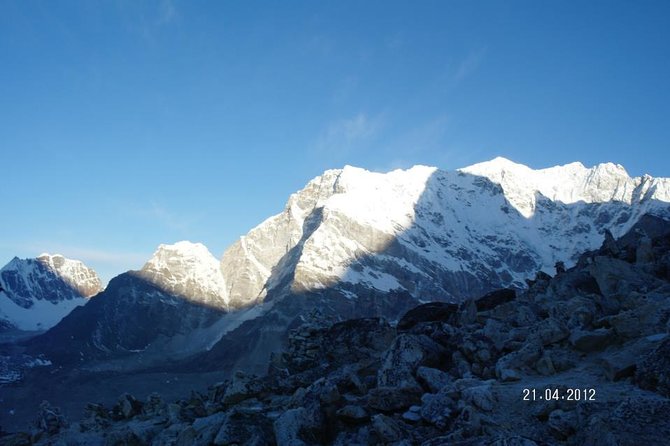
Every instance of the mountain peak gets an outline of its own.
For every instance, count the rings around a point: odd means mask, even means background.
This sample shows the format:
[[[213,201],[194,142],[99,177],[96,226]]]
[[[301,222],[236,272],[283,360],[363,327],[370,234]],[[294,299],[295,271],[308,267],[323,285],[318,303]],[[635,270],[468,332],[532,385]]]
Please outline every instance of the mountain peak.
[[[215,307],[226,307],[228,302],[225,282],[218,261],[202,243],[195,243],[188,241],[182,241],[172,244],[160,244],[151,258],[145,263],[140,272],[141,277],[149,281],[163,290],[191,301],[201,302]]]
[[[29,330],[44,329],[54,325],[75,307],[84,304],[88,298],[102,291],[101,281],[95,271],[85,265],[81,261],[69,259],[61,255],[42,254],[35,259],[22,259],[15,257],[0,270],[0,283],[7,297],[0,300],[0,319],[5,319],[20,328]]]

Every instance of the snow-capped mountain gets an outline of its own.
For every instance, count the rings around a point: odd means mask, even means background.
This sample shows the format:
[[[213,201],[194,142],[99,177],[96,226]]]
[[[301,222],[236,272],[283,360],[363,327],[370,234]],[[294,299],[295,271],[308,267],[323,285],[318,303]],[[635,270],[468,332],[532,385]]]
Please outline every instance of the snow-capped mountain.
[[[181,355],[182,350],[189,352],[205,348],[212,341],[199,339],[198,331],[210,326],[222,318],[228,309],[227,293],[219,262],[202,244],[184,241],[171,245],[160,245],[140,271],[130,271],[113,278],[105,290],[94,298],[85,306],[74,311],[48,333],[33,341],[38,351],[48,351],[54,357],[64,361],[78,361],[112,356],[142,353],[146,356],[155,355],[165,360],[165,355]],[[178,339],[190,334],[194,335],[185,342],[186,346],[178,346]]]
[[[171,245],[161,244],[150,259],[139,271],[139,275],[167,293],[181,297],[187,300],[218,308],[228,308],[227,290],[219,262],[203,244],[184,241]]]
[[[394,319],[420,301],[458,301],[502,287],[520,287],[540,269],[552,273],[557,260],[569,266],[582,252],[600,247],[607,229],[618,237],[630,229],[645,213],[670,217],[670,180],[647,177],[631,178],[620,165],[602,164],[589,169],[578,163],[537,170],[500,158],[451,172],[423,166],[380,174],[353,167],[327,171],[290,197],[283,212],[264,221],[226,250],[219,265],[204,246],[187,242],[161,246],[140,272],[125,273],[110,282],[109,288],[33,343],[39,353],[57,350],[65,357],[75,352],[76,359],[142,350],[143,358],[163,358],[179,349],[180,356],[206,349],[210,350],[199,364],[259,369],[266,367],[269,353],[279,348],[288,328],[298,319],[316,307],[333,318],[383,316]]]
[[[43,254],[34,259],[20,259],[16,257],[0,270],[0,285],[3,290],[0,294],[0,318],[23,330],[40,330],[49,328],[57,323],[74,308],[85,304],[89,298],[102,290],[101,282],[95,271],[85,265],[81,261],[68,259],[60,255]]]
[[[405,290],[417,298],[455,300],[479,294],[493,287],[524,286],[524,280],[540,269],[552,271],[556,261],[571,263],[580,252],[600,246],[607,228],[616,236],[624,233],[646,212],[667,213],[670,199],[670,179],[630,178],[622,166],[603,164],[589,169],[578,163],[537,170],[500,158],[455,171],[445,171],[423,166],[382,174],[347,166],[340,170],[331,170],[309,182],[303,190],[291,196],[283,212],[267,220],[244,236],[225,252],[221,263],[231,299],[236,302],[261,302],[270,292],[287,286],[294,292],[359,284],[382,291]]]

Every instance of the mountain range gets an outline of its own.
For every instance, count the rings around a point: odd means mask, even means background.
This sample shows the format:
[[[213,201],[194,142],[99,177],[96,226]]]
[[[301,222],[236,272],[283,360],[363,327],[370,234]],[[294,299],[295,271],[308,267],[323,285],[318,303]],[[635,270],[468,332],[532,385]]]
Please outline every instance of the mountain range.
[[[46,268],[48,261],[15,259],[0,272],[1,285],[12,302],[29,313],[46,302],[63,311],[50,317],[17,318],[3,306],[4,318],[21,329],[53,328],[31,341],[30,348],[57,362],[95,362],[97,368],[142,367],[199,355],[198,367],[221,366],[260,370],[286,340],[286,331],[314,309],[334,320],[377,315],[394,320],[409,308],[426,301],[460,302],[499,288],[521,288],[539,271],[552,272],[557,262],[572,266],[582,252],[598,248],[606,237],[623,235],[645,214],[670,217],[670,178],[630,177],[622,166],[608,163],[588,168],[579,163],[536,170],[503,158],[498,158],[451,172],[423,166],[380,174],[353,167],[326,171],[289,198],[283,211],[256,226],[226,250],[219,262],[202,244],[186,242],[160,246],[140,271],[128,271],[111,280],[104,292],[93,272],[79,263],[82,273],[72,274],[73,269]],[[54,255],[50,264],[73,262]],[[47,270],[63,280],[48,279]]]

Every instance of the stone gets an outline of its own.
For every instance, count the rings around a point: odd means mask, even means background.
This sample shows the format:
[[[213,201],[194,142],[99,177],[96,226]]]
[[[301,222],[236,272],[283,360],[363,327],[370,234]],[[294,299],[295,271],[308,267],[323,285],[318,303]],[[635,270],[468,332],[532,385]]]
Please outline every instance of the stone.
[[[447,373],[441,370],[423,366],[417,368],[416,376],[420,384],[421,384],[431,392],[435,393],[448,384],[453,382],[453,378]]]
[[[111,423],[109,412],[102,404],[88,403],[84,410],[84,416],[80,424],[80,429],[82,432],[89,431],[98,431],[107,428]]]
[[[473,299],[467,299],[460,305],[459,310],[458,324],[462,326],[472,324],[476,322],[478,309]]]
[[[403,436],[403,431],[396,421],[389,417],[381,414],[377,414],[372,417],[372,428],[384,443],[392,442],[400,440]]]
[[[519,380],[521,376],[519,369],[525,366],[535,363],[541,356],[542,350],[541,340],[536,336],[529,338],[525,344],[518,350],[510,353],[500,358],[496,364],[496,376],[503,381],[512,381]]]
[[[500,289],[488,293],[476,300],[475,303],[478,312],[487,311],[491,310],[500,305],[505,303],[510,302],[516,299],[516,290],[512,289]]]
[[[549,414],[548,421],[547,423],[550,428],[559,439],[566,439],[574,433],[577,427],[577,419],[576,414],[572,411],[567,412],[560,409],[556,409]]]
[[[36,428],[50,436],[58,434],[62,430],[68,427],[69,424],[58,407],[54,407],[46,400],[40,404],[38,416],[35,425]]]
[[[456,403],[448,394],[446,389],[436,394],[424,394],[421,399],[422,403],[419,413],[425,421],[432,424],[441,429],[445,428],[448,420],[456,408]]]
[[[260,384],[256,376],[249,375],[241,371],[237,371],[234,376],[230,384],[226,389],[222,399],[223,404],[228,405],[233,405],[250,398],[257,396],[261,392]]]
[[[152,393],[147,399],[146,403],[142,406],[142,412],[144,415],[156,417],[165,414],[167,406],[160,395],[156,393]]]
[[[271,424],[268,419],[262,416],[244,414],[235,410],[227,412],[224,418],[221,427],[213,441],[213,445],[220,446],[245,445],[249,446],[252,445],[256,446],[269,445],[269,440],[272,436]]]
[[[440,364],[445,352],[444,348],[425,335],[399,334],[382,358],[382,363],[377,374],[377,385],[384,387],[416,387],[418,383],[414,377],[415,370],[421,365],[429,366]]]
[[[356,405],[346,405],[337,411],[336,414],[338,418],[345,422],[352,423],[359,423],[367,421],[369,419],[369,415],[367,411],[363,407]]]
[[[223,423],[226,417],[226,413],[221,412],[205,417],[196,419],[191,426],[194,432],[191,445],[195,446],[208,446],[213,442]]]
[[[542,356],[535,365],[535,370],[540,374],[545,376],[549,376],[555,374],[556,370],[550,354],[546,350]]]
[[[116,419],[129,419],[141,413],[142,409],[142,403],[133,396],[127,393],[123,393],[119,398],[116,405],[112,408],[112,416]]]
[[[658,347],[648,354],[640,363],[635,374],[635,381],[641,388],[654,391],[666,397],[670,398],[670,338],[665,338]]]
[[[565,324],[561,323],[560,321],[550,317],[534,325],[531,332],[537,335],[544,347],[561,341],[569,336],[570,332]]]
[[[379,357],[386,351],[395,339],[396,331],[384,318],[361,318],[336,323],[325,331],[323,343],[319,346],[324,350],[326,359],[333,365],[338,366]]]
[[[420,305],[410,310],[401,317],[397,325],[397,329],[405,331],[410,329],[419,323],[441,321],[449,323],[455,322],[458,316],[459,305],[450,303],[440,302],[432,302]]]
[[[419,403],[421,397],[422,391],[418,386],[414,387],[378,387],[373,389],[368,393],[367,402],[368,407],[375,410],[385,412],[396,412],[407,408],[415,404]]]
[[[574,330],[569,339],[571,344],[578,350],[584,352],[593,352],[602,350],[614,340],[612,331],[610,329],[600,328],[592,331],[578,330]]]
[[[496,404],[497,400],[490,384],[485,384],[467,388],[462,391],[462,398],[465,402],[469,403],[478,408],[485,411],[492,411]]]
[[[604,296],[612,296],[618,294],[624,295],[634,291],[640,291],[642,292],[656,288],[661,285],[661,282],[653,276],[645,273],[627,262],[615,258],[602,256],[595,256],[589,268],[589,272],[596,280],[600,289]]]
[[[301,430],[309,424],[309,422],[306,417],[307,411],[303,408],[298,408],[296,409],[290,409],[286,411],[274,422],[273,427],[277,446],[305,446],[307,445],[300,436]]]

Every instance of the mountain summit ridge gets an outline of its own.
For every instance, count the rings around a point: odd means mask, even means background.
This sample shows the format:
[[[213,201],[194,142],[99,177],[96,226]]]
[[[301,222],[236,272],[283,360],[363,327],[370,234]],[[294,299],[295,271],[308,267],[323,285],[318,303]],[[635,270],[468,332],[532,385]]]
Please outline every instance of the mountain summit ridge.
[[[380,174],[351,166],[325,172],[289,198],[283,212],[265,220],[225,251],[221,265],[232,298],[246,298],[248,303],[262,301],[270,290],[281,286],[288,273],[280,270],[292,266],[294,288],[317,289],[343,281],[363,281],[378,289],[409,288],[391,274],[357,263],[364,256],[387,256],[383,263],[423,264],[408,282],[433,275],[435,267],[452,271],[479,270],[461,255],[473,246],[484,254],[474,261],[499,275],[498,285],[524,287],[523,280],[539,269],[550,270],[556,261],[571,263],[579,252],[595,248],[602,242],[604,229],[621,236],[645,212],[666,212],[670,194],[670,180],[647,176],[631,178],[620,164],[604,163],[588,169],[579,162],[537,170],[499,157],[451,172],[424,165]],[[530,258],[516,261],[518,268],[500,268],[500,261],[515,256],[514,252],[530,251]],[[444,297],[459,298],[465,297],[439,286],[427,286]],[[303,226],[318,208],[319,221],[307,231]],[[395,252],[406,251],[388,256],[384,251],[397,242]],[[291,260],[288,254],[300,246],[298,257]]]

